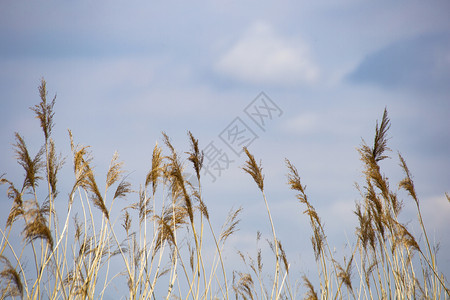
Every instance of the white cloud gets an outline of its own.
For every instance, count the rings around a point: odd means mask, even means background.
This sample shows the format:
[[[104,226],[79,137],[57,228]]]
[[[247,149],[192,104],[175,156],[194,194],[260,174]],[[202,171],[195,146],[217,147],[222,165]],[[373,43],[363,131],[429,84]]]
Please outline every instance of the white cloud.
[[[298,39],[289,39],[277,36],[271,26],[265,23],[259,22],[252,25],[243,35],[220,59],[216,65],[216,70],[220,73],[246,83],[257,83],[282,85],[310,84],[316,81],[319,75],[318,67],[313,63],[310,57],[307,45]]]

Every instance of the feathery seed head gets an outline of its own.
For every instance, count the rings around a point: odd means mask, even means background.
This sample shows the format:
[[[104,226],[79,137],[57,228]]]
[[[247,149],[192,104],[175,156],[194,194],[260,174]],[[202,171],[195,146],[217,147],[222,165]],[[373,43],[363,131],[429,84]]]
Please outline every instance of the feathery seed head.
[[[254,157],[248,150],[247,147],[243,148],[248,158],[243,168],[243,169],[246,173],[250,174],[258,186],[261,191],[263,191],[264,187],[264,176],[262,172],[261,162],[259,166],[258,165]]]

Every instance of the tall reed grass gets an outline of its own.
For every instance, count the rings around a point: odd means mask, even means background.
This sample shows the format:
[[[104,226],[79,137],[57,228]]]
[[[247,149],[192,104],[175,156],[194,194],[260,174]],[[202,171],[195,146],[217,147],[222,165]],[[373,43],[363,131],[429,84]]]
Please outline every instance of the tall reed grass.
[[[254,259],[238,252],[250,273],[227,264],[223,256],[227,239],[238,229],[240,209],[231,210],[220,231],[216,232],[202,196],[202,178],[203,155],[197,139],[188,131],[191,148],[186,156],[199,184],[193,184],[184,176],[186,166],[167,135],[163,133],[164,150],[158,143],[154,146],[150,168],[142,184],[136,191],[126,179],[118,154],[114,153],[104,182],[99,182],[92,169],[93,157],[88,146],[77,145],[69,130],[74,181],[71,190],[61,195],[58,191],[59,172],[65,161],[58,153],[52,135],[55,99],[48,101],[46,83],[43,79],[39,87],[40,103],[31,108],[39,121],[43,134],[43,146],[32,156],[22,136],[16,132],[14,148],[17,161],[24,171],[23,183],[13,183],[4,174],[0,178],[0,184],[6,186],[11,208],[3,229],[0,246],[1,282],[0,298],[45,299],[102,299],[115,282],[126,281],[127,290],[124,296],[129,299],[239,299],[344,299],[449,299],[448,281],[438,269],[435,247],[431,244],[421,215],[420,204],[410,172],[402,155],[397,155],[405,177],[398,186],[407,192],[417,210],[422,240],[412,234],[398,218],[403,204],[391,187],[379,164],[388,155],[387,134],[390,124],[386,109],[380,123],[376,125],[375,137],[372,145],[362,144],[358,150],[364,166],[365,184],[360,188],[361,200],[356,205],[354,213],[358,221],[353,248],[341,265],[329,245],[324,225],[307,194],[296,167],[286,159],[288,185],[293,191],[311,226],[311,243],[318,270],[318,279],[303,278],[291,278],[290,265],[276,230],[264,189],[264,174],[261,166],[247,148],[243,149],[248,159],[242,169],[255,181],[265,205],[272,232],[269,245],[273,251],[273,269],[268,276],[264,272],[261,248]],[[55,201],[66,201],[67,211],[57,211]],[[138,198],[135,203],[117,204],[120,198]],[[213,256],[205,254],[206,243],[211,243],[214,250]],[[23,242],[19,243],[13,237],[16,231],[21,231]],[[294,284],[303,281],[303,292],[299,294]]]

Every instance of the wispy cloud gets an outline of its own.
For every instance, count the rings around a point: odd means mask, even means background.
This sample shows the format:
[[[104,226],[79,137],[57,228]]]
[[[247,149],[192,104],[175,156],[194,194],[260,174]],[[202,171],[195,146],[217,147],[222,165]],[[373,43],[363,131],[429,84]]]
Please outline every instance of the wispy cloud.
[[[268,24],[263,22],[257,22],[250,26],[241,37],[219,60],[215,67],[218,72],[237,81],[253,84],[268,84],[285,86],[303,84],[310,84],[316,81],[319,75],[319,70],[312,60],[306,43],[298,39],[286,38],[277,34],[273,28]]]

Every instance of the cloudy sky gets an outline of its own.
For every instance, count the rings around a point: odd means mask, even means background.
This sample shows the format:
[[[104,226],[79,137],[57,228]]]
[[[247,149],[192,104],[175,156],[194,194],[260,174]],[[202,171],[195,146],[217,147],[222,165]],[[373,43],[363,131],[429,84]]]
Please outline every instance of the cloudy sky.
[[[57,94],[54,136],[60,151],[69,158],[61,185],[71,185],[70,149],[67,129],[71,129],[77,142],[91,147],[98,176],[103,178],[114,151],[118,151],[135,186],[142,184],[151,160],[151,150],[165,130],[181,153],[188,150],[186,131],[191,130],[212,158],[214,149],[224,170],[218,171],[211,160],[211,172],[204,177],[205,200],[219,228],[231,207],[243,206],[241,230],[230,245],[231,252],[240,249],[252,251],[257,229],[270,236],[264,204],[252,179],[241,170],[245,157],[235,152],[236,146],[248,144],[250,151],[263,162],[267,193],[281,241],[285,241],[289,258],[300,272],[307,272],[305,265],[313,253],[309,243],[309,227],[301,207],[286,185],[284,158],[288,158],[297,166],[311,201],[325,221],[330,237],[337,248],[345,253],[346,237],[353,243],[355,218],[351,211],[359,197],[353,183],[363,183],[362,166],[356,150],[362,139],[372,141],[376,119],[380,119],[386,106],[392,123],[390,145],[392,159],[383,162],[382,166],[394,189],[403,176],[398,166],[397,151],[401,152],[414,176],[426,223],[434,240],[441,241],[441,260],[448,278],[450,270],[449,205],[443,193],[450,192],[450,29],[450,2],[446,1],[327,1],[133,1],[5,1],[0,1],[0,172],[19,183],[22,172],[14,161],[11,146],[16,131],[24,135],[28,144],[36,150],[42,139],[37,122],[28,108],[40,102],[37,88],[42,77],[46,79],[50,97]],[[404,219],[414,226],[415,214],[411,200],[405,197]],[[10,205],[3,186],[0,201],[2,221]],[[233,130],[245,131],[244,136],[232,136]]]

